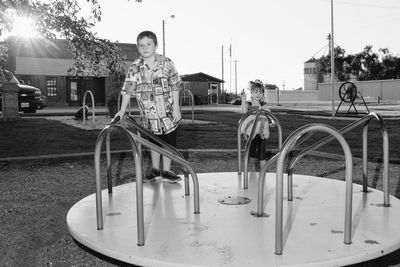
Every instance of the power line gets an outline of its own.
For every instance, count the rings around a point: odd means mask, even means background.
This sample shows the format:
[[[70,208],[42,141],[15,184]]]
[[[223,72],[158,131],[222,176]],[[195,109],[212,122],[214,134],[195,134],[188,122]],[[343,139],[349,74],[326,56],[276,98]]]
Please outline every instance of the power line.
[[[329,48],[329,44],[327,44],[325,45],[312,56],[311,58],[315,58],[317,54],[318,54],[323,50],[324,50],[322,54],[321,52],[321,55],[325,55],[328,48]],[[334,43],[335,47],[338,47],[339,46],[335,41]]]
[[[400,9],[400,6],[388,6],[376,5],[364,4],[352,3],[348,2],[340,1],[335,0],[335,4],[340,4],[356,6],[367,7],[381,8],[390,9]],[[324,1],[328,1],[330,0],[326,0]]]
[[[314,57],[318,54],[324,49],[324,53],[321,54],[324,54],[326,50],[328,45],[325,45],[313,55],[312,58],[316,58]]]

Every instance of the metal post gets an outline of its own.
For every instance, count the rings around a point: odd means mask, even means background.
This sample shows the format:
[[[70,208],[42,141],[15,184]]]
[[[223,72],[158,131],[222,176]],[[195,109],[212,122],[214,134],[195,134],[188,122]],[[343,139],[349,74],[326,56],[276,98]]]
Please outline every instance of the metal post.
[[[280,106],[279,97],[280,93],[279,88],[278,86],[276,90],[277,90],[277,106]]]
[[[172,18],[175,18],[175,15],[170,15],[170,16],[162,20],[162,27],[163,43],[163,56],[165,56],[165,23],[166,19],[170,18],[174,19]]]
[[[367,167],[368,161],[368,157],[367,159],[368,151],[368,143],[367,145],[368,139],[368,135],[367,137],[368,131],[368,126],[369,120],[368,123],[365,124],[363,130],[363,141],[362,145],[363,149],[362,154],[362,164],[363,176],[362,178],[363,192],[368,192],[368,165]]]
[[[331,90],[332,108],[332,120],[335,116],[334,99],[334,72],[335,68],[334,57],[334,37],[333,10],[333,0],[331,0],[331,36],[330,41],[331,59]]]
[[[221,78],[222,82],[224,79],[224,53],[223,55],[224,51],[223,46],[222,44],[221,56],[222,60],[221,58],[222,66],[222,80]],[[221,84],[221,94],[223,93],[224,89],[224,83],[223,81]],[[219,87],[217,90],[217,104],[219,104],[218,95]]]
[[[162,23],[162,27],[163,43],[163,56],[165,56],[165,21],[163,18]]]
[[[237,60],[233,61],[235,62],[235,93],[237,96]]]

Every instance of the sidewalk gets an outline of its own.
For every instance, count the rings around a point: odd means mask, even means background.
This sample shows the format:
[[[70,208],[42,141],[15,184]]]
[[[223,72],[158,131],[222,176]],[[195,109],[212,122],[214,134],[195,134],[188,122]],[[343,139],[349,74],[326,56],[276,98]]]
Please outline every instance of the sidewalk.
[[[367,113],[367,110],[363,104],[356,103],[355,106],[359,114],[355,113],[354,107],[350,107],[350,103],[342,103],[337,114],[336,111],[340,103],[341,102],[335,102],[332,108],[332,101],[304,101],[300,102],[292,101],[282,101],[278,103],[280,104],[272,102],[270,105],[272,112],[290,112],[301,113],[305,115],[330,116],[334,113],[335,117],[360,116]],[[400,101],[396,100],[387,100],[379,103],[375,102],[366,103],[370,112],[375,112],[384,117],[395,119],[400,119]],[[22,117],[51,116],[73,116],[80,107],[47,107],[32,114],[26,114],[20,113]],[[194,111],[199,110],[219,111],[220,110],[236,112],[241,112],[240,105],[222,104],[211,104],[209,105],[198,105],[194,106]],[[95,115],[108,115],[108,110],[106,106],[95,106]],[[183,106],[182,110],[186,112],[192,112],[192,106]],[[140,111],[136,108],[131,108],[131,112],[136,113]],[[92,109],[89,110],[89,116],[92,112]]]

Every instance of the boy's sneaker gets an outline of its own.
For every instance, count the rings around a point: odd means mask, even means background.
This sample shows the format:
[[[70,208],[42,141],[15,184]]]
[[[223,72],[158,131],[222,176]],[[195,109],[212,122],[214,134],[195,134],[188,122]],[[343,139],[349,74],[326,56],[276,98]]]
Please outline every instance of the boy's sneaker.
[[[166,171],[162,170],[161,173],[162,178],[161,181],[172,183],[175,183],[180,181],[181,179],[181,177],[177,175],[170,171]]]
[[[156,180],[156,177],[160,176],[160,170],[153,168],[151,168],[151,170],[147,172],[145,176],[143,178],[143,183],[145,183],[152,182]]]

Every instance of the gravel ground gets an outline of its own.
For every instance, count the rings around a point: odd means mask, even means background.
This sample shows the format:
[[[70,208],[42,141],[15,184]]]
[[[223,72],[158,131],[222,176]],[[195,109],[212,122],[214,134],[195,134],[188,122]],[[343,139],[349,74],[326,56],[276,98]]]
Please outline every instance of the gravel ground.
[[[79,158],[64,162],[60,162],[55,159],[51,161],[19,163],[17,162],[1,163],[0,168],[0,231],[0,266],[114,266],[123,264],[89,251],[75,242],[69,234],[66,225],[66,215],[70,208],[79,200],[95,192],[94,164],[92,158]],[[185,156],[197,172],[213,172],[232,171],[236,170],[236,153],[186,153]],[[303,159],[296,166],[295,173],[312,175],[337,179],[344,179],[344,161],[326,158],[317,158],[309,156]],[[132,158],[117,154],[113,159],[113,178],[116,185],[134,181]],[[382,185],[381,173],[382,165],[378,163],[368,163],[370,187],[381,189]],[[400,252],[397,251],[376,261],[363,264],[358,266],[393,266],[400,263]],[[391,194],[400,197],[399,165],[391,165],[389,171]],[[362,169],[361,160],[355,158],[354,165],[354,182],[360,182]],[[148,155],[145,155],[145,169],[149,166]],[[179,169],[173,166],[174,171],[180,173]]]

